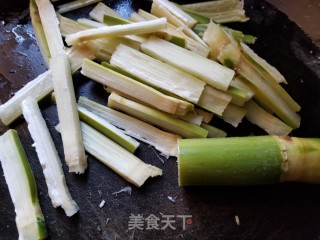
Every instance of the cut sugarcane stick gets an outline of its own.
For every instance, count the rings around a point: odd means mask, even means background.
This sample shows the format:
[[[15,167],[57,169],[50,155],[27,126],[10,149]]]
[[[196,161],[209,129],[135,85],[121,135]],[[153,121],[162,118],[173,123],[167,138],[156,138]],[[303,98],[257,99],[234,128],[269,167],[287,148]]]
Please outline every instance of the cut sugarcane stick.
[[[2,122],[6,125],[10,124],[22,114],[21,107],[21,102],[28,96],[32,96],[39,101],[50,93],[51,93],[53,89],[52,76],[51,71],[49,70],[44,73],[39,75],[38,77],[33,80],[29,82],[22,88],[11,98],[5,103],[0,106],[0,117]]]
[[[104,4],[100,2],[90,11],[89,15],[92,19],[101,23],[103,23],[103,21],[104,15],[108,15],[113,16],[118,18],[122,18],[122,16],[112,9]]]
[[[206,138],[208,131],[198,126],[184,121],[176,118],[170,115],[151,108],[135,102],[124,98],[112,92],[108,99],[108,106],[112,108],[126,112],[128,114],[148,123],[152,124],[166,130],[167,131],[175,133],[187,138]]]
[[[163,131],[151,125],[130,116],[120,112],[97,103],[88,99],[84,97],[80,97],[78,103],[79,106],[87,109],[91,112],[97,115],[106,120],[115,126],[119,128],[123,129],[126,134],[133,137],[154,147],[164,155],[167,157],[172,156],[177,156],[177,141],[180,137],[180,136]]]
[[[243,43],[240,43],[242,49],[244,54],[245,54],[249,57],[265,71],[266,71],[266,74],[268,74],[273,78],[279,83],[283,83],[287,84],[287,82],[283,75],[274,67],[271,65],[266,61],[255,53],[250,47]]]
[[[234,0],[216,0],[218,1],[213,1],[194,3],[181,5],[183,10],[188,9],[186,10],[191,10],[191,13],[196,13],[207,17],[213,20],[214,22],[218,23],[241,22],[246,22],[249,18],[245,16],[244,5],[244,1]],[[189,13],[188,11],[185,12]],[[189,15],[193,16],[192,14]]]
[[[35,1],[30,1],[29,8],[33,31],[42,56],[47,68],[49,68],[49,60],[51,56],[48,44],[41,21],[39,14],[39,12],[36,4]]]
[[[134,153],[140,144],[139,142],[125,134],[122,131],[111,124],[106,120],[91,112],[87,109],[83,107],[79,106],[78,107],[79,115],[81,120],[101,133],[121,146],[129,151],[129,152]]]
[[[102,38],[119,37],[132,34],[141,34],[154,32],[164,30],[166,27],[167,22],[165,18],[160,18],[151,21],[132,23],[124,25],[107,26],[98,28],[84,30],[76,33],[67,35],[65,39],[68,45],[73,45],[78,44],[84,41],[92,40]]]
[[[110,63],[115,66],[119,67],[148,84],[172,93],[193,103],[197,103],[202,93],[205,83],[194,77],[182,71],[146,55],[146,54],[140,52],[124,45],[119,45],[111,58]],[[175,53],[171,53],[171,58]],[[176,56],[180,59],[180,55]]]
[[[258,126],[263,129],[270,135],[285,136],[289,134],[293,129],[289,126],[276,117],[274,116],[269,112],[265,110],[261,107],[253,100],[250,101],[246,103],[245,108],[247,111],[245,117],[252,123]]]
[[[295,181],[320,184],[320,163],[319,159],[320,139],[268,136],[259,136],[255,137],[214,138],[208,139],[183,139],[179,140],[179,155],[178,160],[179,186],[204,185],[248,185],[271,184],[288,181]]]
[[[265,80],[269,82],[272,87],[282,96],[287,103],[293,110],[297,112],[301,110],[301,108],[299,104],[293,100],[291,96],[285,91],[279,83],[283,82],[288,83],[286,81],[279,71],[268,63],[263,59],[261,58],[251,50],[248,46],[243,43],[241,43],[241,48],[243,51],[243,56],[252,64],[251,66],[257,70]]]
[[[172,2],[165,0],[153,0],[153,4],[159,5],[163,7],[168,11],[170,12],[172,16],[173,16],[183,23],[185,25],[191,28],[197,23],[197,21],[187,14],[174,4]]]
[[[150,37],[149,40],[141,44],[142,51],[151,56],[155,58],[165,62],[171,65],[196,77],[210,85],[220,90],[226,91],[229,86],[232,79],[234,75],[234,71],[225,67],[218,63],[205,58],[183,48],[177,46],[161,39],[154,37]],[[184,59],[180,61],[172,57],[174,55],[178,56],[179,59]]]
[[[207,57],[209,54],[209,50],[208,46],[204,44],[202,40],[199,43],[199,38],[195,39],[194,35],[190,36],[189,32],[190,31],[186,32],[185,28],[178,28],[172,24],[168,23],[167,28],[163,34],[156,34],[156,37],[157,36],[171,42],[170,36],[172,37],[178,36],[179,38],[180,44],[174,43],[191,51],[201,56]],[[145,20],[151,20],[157,18],[157,17],[141,9],[138,10],[138,15],[144,19]],[[181,44],[182,43],[180,39],[184,39],[184,45]]]
[[[54,7],[50,1],[48,0],[35,0],[36,3],[39,11],[39,15],[43,26],[43,28],[46,38],[50,52],[51,57],[55,57],[55,56],[64,52],[64,46],[59,27],[59,23]]]
[[[154,166],[147,164],[143,162],[138,158],[134,155],[109,139],[96,130],[92,128],[88,125],[82,122],[81,125],[82,132],[84,144],[87,152],[88,152],[125,179],[129,182],[133,184],[138,187],[142,186],[146,180],[150,177],[154,177],[162,175],[162,170]]]
[[[51,59],[50,63],[50,67],[52,70],[52,78],[56,99],[58,114],[61,126],[61,133],[63,145],[65,160],[69,168],[69,172],[83,173],[87,167],[87,161],[82,140],[79,118],[72,79],[70,67],[69,57],[65,54],[61,54]]]
[[[224,92],[218,90],[210,86],[206,85],[202,94],[199,101],[198,101],[197,105],[211,112],[220,116],[222,116],[223,113],[233,98],[228,94]]]
[[[247,110],[246,109],[235,105],[231,103],[226,108],[221,117],[224,121],[230,124],[235,127],[237,127],[242,121],[245,116]]]
[[[217,52],[218,54],[217,58],[224,64],[235,69],[240,76],[250,85],[250,87],[254,92],[254,98],[260,105],[276,114],[279,118],[294,129],[300,127],[300,116],[296,113],[299,109],[299,105],[295,103],[292,99],[276,80],[269,79],[265,79],[267,75],[263,75],[256,66],[258,65],[251,59],[246,57],[241,51],[241,50],[237,45],[232,43],[236,41],[228,37],[228,35],[216,24],[210,22],[208,29],[205,33],[203,38],[209,45],[211,50]],[[222,46],[218,48],[219,44],[214,44],[209,40],[212,33],[211,29],[216,29],[223,40]],[[226,38],[230,42],[225,43]]]
[[[141,101],[149,105],[162,111],[174,114],[184,115],[192,109],[193,105],[189,103],[166,95],[146,85],[128,77],[110,69],[96,63],[90,60],[84,60],[83,63],[81,73],[86,76],[102,84],[110,87],[114,89]]]
[[[32,96],[39,101],[49,94],[53,91],[52,75],[51,70],[49,70],[42,74],[41,74],[36,78],[26,84],[25,86],[15,93],[15,95],[6,102],[0,106],[0,119],[5,125],[9,125],[15,120],[22,114],[21,107],[21,103],[27,96]],[[85,45],[73,47],[66,52],[70,55],[71,68],[73,74],[82,64],[84,58],[94,59],[94,49]]]
[[[28,97],[22,103],[22,107],[23,115],[28,124],[28,128],[34,142],[37,154],[42,167],[48,189],[48,193],[50,197],[52,204],[55,208],[61,206],[64,210],[67,216],[71,216],[78,212],[79,208],[75,201],[73,200],[69,191],[67,187],[64,174],[62,169],[62,165],[53,141],[44,119],[42,116],[36,100],[34,98]]]
[[[19,235],[19,239],[45,239],[47,236],[47,232],[45,223],[45,219],[43,215],[39,204],[37,188],[36,182],[21,142],[17,133],[15,130],[9,130],[0,137],[0,160],[3,170],[4,175],[15,210],[16,216],[16,223]]]

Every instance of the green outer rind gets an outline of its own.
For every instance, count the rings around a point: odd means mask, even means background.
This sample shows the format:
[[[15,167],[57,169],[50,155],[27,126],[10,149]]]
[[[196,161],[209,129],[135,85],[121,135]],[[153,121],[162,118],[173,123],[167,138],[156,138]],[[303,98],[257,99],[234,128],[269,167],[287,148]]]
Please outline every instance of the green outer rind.
[[[20,139],[16,130],[10,129],[4,134],[9,134],[12,136],[7,136],[12,139],[14,146],[18,152],[20,159],[27,177],[31,200],[35,209],[35,214],[37,218],[38,236],[39,239],[43,239],[47,238],[47,231],[44,217],[40,208],[38,197],[38,194],[36,181],[28,160],[27,156]]]
[[[108,106],[114,109],[122,111],[130,115],[148,123],[159,127],[169,132],[178,134],[183,137],[188,138],[206,138],[208,133],[207,130],[196,125],[186,122],[171,115],[154,109],[136,102],[130,100],[122,97],[116,94],[112,93],[108,99]]]
[[[105,14],[103,16],[103,23],[109,26],[118,25],[124,24],[128,24],[131,22],[117,17]]]
[[[178,142],[179,151],[178,160],[179,186],[206,185],[253,185],[278,183],[282,172],[282,153],[275,139],[271,136],[259,137],[251,137],[243,138],[237,137],[233,138],[205,139],[180,139]]]
[[[30,193],[33,204],[34,202],[35,204],[38,199],[37,187],[35,178],[33,173],[30,167],[26,154],[18,135],[16,131],[11,129],[12,130],[8,130],[11,132],[14,143],[19,153],[21,159],[21,163],[22,163],[27,176],[28,182],[28,184],[30,188]]]
[[[78,110],[80,119],[89,125],[97,130],[101,133],[106,136],[120,145],[124,148],[128,150],[129,152],[134,153],[138,146],[135,145],[118,135],[113,130],[108,128],[107,126],[102,124],[99,120],[95,119],[92,117],[86,114],[84,110],[80,107],[78,105]],[[98,115],[97,118],[99,118]]]
[[[194,11],[188,9],[181,6],[179,6],[182,10],[196,20],[198,23],[203,24],[207,24],[211,21],[209,17],[202,15]]]

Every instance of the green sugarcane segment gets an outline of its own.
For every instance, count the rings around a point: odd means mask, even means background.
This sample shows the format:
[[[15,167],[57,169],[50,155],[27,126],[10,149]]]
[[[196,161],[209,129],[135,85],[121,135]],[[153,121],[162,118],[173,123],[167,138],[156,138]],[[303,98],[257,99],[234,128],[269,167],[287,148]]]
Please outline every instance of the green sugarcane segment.
[[[49,60],[51,56],[47,40],[44,31],[42,23],[40,18],[38,9],[36,4],[34,0],[31,0],[29,6],[30,16],[32,23],[33,31],[42,56],[47,68],[49,67]]]
[[[26,154],[19,137],[15,130],[10,129],[0,137],[0,160],[4,174],[15,209],[16,215],[16,223],[19,234],[19,239],[44,239],[47,237],[47,233],[44,216],[43,215],[39,204],[37,186],[33,173],[28,161]]]
[[[131,22],[126,20],[125,20],[121,18],[110,15],[104,14],[103,19],[103,23],[109,26],[118,25],[128,24]]]
[[[112,108],[116,110],[122,111],[130,115],[143,121],[153,125],[161,128],[169,132],[177,134],[183,137],[190,138],[207,138],[208,131],[194,124],[189,123],[175,117],[167,113],[165,113],[149,107],[122,97],[114,93],[111,93],[108,99],[108,107]]]
[[[193,18],[199,23],[197,24],[206,24],[210,23],[211,19],[208,17],[200,14],[194,11],[179,6],[182,10]]]
[[[138,148],[139,144],[139,142],[138,142],[132,138],[126,135],[119,129],[118,129],[112,125],[104,119],[91,112],[85,108],[80,106],[78,106],[79,118],[90,126],[97,130],[104,135],[132,153],[134,153],[137,148]]]
[[[271,184],[286,181],[295,181],[313,183],[320,183],[320,139],[280,137],[272,136],[257,136],[253,137],[244,137],[201,139],[180,139],[178,143],[179,151],[178,159],[179,175],[179,186],[204,185],[248,185]]]

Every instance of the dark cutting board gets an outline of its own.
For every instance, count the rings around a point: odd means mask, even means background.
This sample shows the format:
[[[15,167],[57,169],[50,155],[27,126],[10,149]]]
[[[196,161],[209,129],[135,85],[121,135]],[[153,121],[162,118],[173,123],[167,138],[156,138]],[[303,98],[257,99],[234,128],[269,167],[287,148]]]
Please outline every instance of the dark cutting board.
[[[136,154],[145,161],[163,169],[164,176],[149,180],[139,189],[131,185],[95,159],[89,155],[89,167],[85,174],[80,176],[68,173],[64,161],[63,166],[71,193],[80,208],[80,213],[70,218],[66,217],[62,209],[54,209],[48,196],[43,174],[24,121],[21,117],[11,127],[16,129],[20,136],[36,178],[38,186],[40,203],[45,217],[50,239],[260,239],[320,239],[320,186],[294,183],[268,186],[236,187],[208,187],[178,188],[176,159],[165,159],[144,143]],[[283,73],[290,84],[284,87],[302,107],[302,123],[299,129],[292,132],[292,135],[302,137],[320,137],[320,52],[306,35],[282,13],[264,1],[246,0],[245,5],[250,21],[244,24],[232,24],[231,26],[258,37],[258,41],[252,48]],[[33,35],[27,8],[29,2],[20,0],[2,1],[0,9],[0,103],[5,103],[19,88],[46,70]],[[0,239],[17,239],[14,208],[0,167]],[[101,86],[76,73],[74,77],[77,95],[83,95],[102,103],[106,102],[106,95]],[[161,220],[171,215],[173,229],[167,227],[163,230],[147,229],[147,220],[142,230],[137,229],[129,230],[130,217],[140,215],[147,219],[152,214]],[[55,106],[51,106],[49,99],[41,101],[41,107],[61,157],[63,158],[61,138],[53,127],[58,121]],[[123,0],[119,1],[104,1],[109,5],[127,14],[133,9],[140,7],[148,9],[150,2]],[[220,122],[213,122],[226,130],[231,135],[265,134],[244,120],[240,127],[235,129]],[[91,7],[67,14],[67,16],[74,18],[87,15]],[[112,194],[129,185],[132,189],[131,196],[127,193]],[[190,215],[183,230],[182,216]],[[0,134],[4,133],[8,128],[0,124]],[[102,200],[106,201],[104,208],[98,207]],[[159,222],[159,227],[164,227],[165,222]],[[168,196],[176,200],[171,201]]]

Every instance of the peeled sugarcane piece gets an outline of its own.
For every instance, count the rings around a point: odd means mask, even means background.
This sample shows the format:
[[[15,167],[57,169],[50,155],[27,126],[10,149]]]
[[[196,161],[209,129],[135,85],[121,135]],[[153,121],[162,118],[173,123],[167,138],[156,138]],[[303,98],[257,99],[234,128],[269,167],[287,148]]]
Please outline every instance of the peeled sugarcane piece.
[[[96,54],[99,49],[94,43],[86,42],[88,43],[86,43],[79,45],[73,46],[66,51],[66,52],[69,57],[70,61],[70,65],[72,73],[74,73],[82,67],[83,60],[85,59],[89,59],[91,60],[96,58]]]
[[[178,160],[179,186],[205,185],[249,185],[272,184],[289,181],[312,183],[320,184],[320,163],[319,158],[320,140],[315,138],[302,138],[288,137],[266,136],[257,136],[253,137],[214,138],[210,139],[183,139],[179,140],[179,153]]]
[[[228,136],[226,135],[228,134],[224,131],[211,125],[205,124],[207,123],[202,123],[200,126],[205,129],[208,130],[208,134],[207,138],[220,138]]]
[[[34,0],[31,0],[29,6],[30,16],[32,24],[33,31],[42,56],[47,68],[49,68],[49,60],[51,56],[48,44],[41,21],[39,14],[39,12],[36,4]]]
[[[244,55],[245,55],[253,61],[259,66],[260,66],[260,70],[264,70],[266,75],[267,74],[269,75],[268,78],[271,77],[279,83],[283,83],[287,84],[287,82],[283,75],[273,66],[272,66],[265,60],[256,54],[250,47],[243,43],[241,43],[241,48]]]
[[[171,114],[175,114],[184,115],[192,109],[193,105],[187,102],[166,95],[146,85],[135,80],[110,69],[96,63],[90,60],[84,60],[81,72],[84,75],[102,84],[110,87],[116,90],[132,97],[162,111],[167,112]]]
[[[169,114],[165,113],[159,111],[143,105],[130,100],[124,98],[112,92],[108,99],[108,106],[112,108],[126,112],[128,114],[141,120],[159,127],[167,131],[178,134],[183,137],[190,138],[205,138],[207,135],[207,130],[204,129],[196,125],[186,122],[175,117]]]
[[[81,120],[89,125],[110,139],[129,151],[129,152],[134,153],[140,144],[139,142],[138,142],[134,139],[126,135],[122,131],[111,124],[106,120],[91,112],[87,109],[83,107],[79,106],[78,105],[79,116]]]
[[[185,47],[186,45],[186,40],[184,36],[181,36],[182,34],[175,30],[177,28],[167,23],[167,28],[164,30],[157,32],[153,33],[154,35],[159,37],[165,40],[177,45],[181,47]],[[143,12],[147,14],[148,14],[146,18],[143,17],[138,14],[139,13],[133,12],[130,16],[130,18],[135,18],[133,19],[134,21],[132,22],[140,22],[152,20],[159,18],[155,16],[146,12]],[[112,24],[112,19],[110,19],[109,22],[111,21]]]
[[[66,184],[64,173],[62,167],[61,161],[50,134],[45,121],[42,116],[37,102],[34,98],[28,97],[22,103],[22,107],[23,115],[28,124],[28,128],[34,142],[37,154],[42,167],[48,189],[48,193],[51,200],[52,204],[55,208],[61,206],[64,210],[67,216],[71,216],[78,212],[79,208],[75,201],[73,200],[71,195]]]
[[[42,213],[39,203],[36,181],[21,142],[17,133],[15,130],[9,130],[0,137],[0,160],[3,170],[4,175],[15,210],[16,215],[16,219],[15,219],[19,235],[19,239],[45,239],[47,236],[47,232],[45,223],[45,219]]]
[[[255,101],[251,100],[250,101],[246,103],[245,108],[247,111],[245,117],[252,123],[258,126],[263,129],[270,135],[285,136],[289,134],[293,129],[289,126],[273,115],[258,105]]]
[[[220,54],[216,57],[224,64],[235,69],[239,75],[240,75],[250,84],[250,88],[254,91],[254,98],[260,105],[276,114],[283,121],[294,129],[300,127],[300,116],[296,113],[297,107],[296,105],[292,105],[288,100],[288,94],[283,89],[280,91],[281,86],[280,85],[276,88],[268,81],[257,71],[255,67],[242,53],[240,48],[239,48],[230,41],[229,43],[224,43],[221,48],[217,48],[209,42],[208,43],[209,46]],[[221,30],[219,26],[213,23],[210,23],[211,28],[208,27],[208,32],[205,33],[204,38],[209,39],[210,37],[210,29],[217,29],[217,32],[226,39],[227,35]],[[283,95],[283,90],[285,93]]]
[[[244,9],[244,1],[234,0],[219,0],[217,1],[212,1],[195,3],[187,4],[182,5],[182,9],[186,11],[191,10],[191,11],[207,17],[213,20],[214,22],[219,23],[240,22],[244,22],[250,19],[246,17]]]
[[[50,93],[51,93],[53,89],[52,76],[51,71],[49,70],[44,73],[39,75],[38,77],[31,81],[27,83],[24,87],[17,91],[15,95],[6,102],[0,106],[0,118],[3,123],[8,126],[10,124],[22,114],[21,107],[21,102],[28,96],[32,96],[39,101]]]
[[[6,102],[0,106],[0,118],[2,122],[6,125],[10,124],[22,114],[21,107],[21,103],[26,97],[30,96],[34,97],[38,102],[53,91],[52,74],[51,70],[49,70],[44,73],[39,75],[39,76],[26,84],[25,86],[15,93],[15,95]],[[83,45],[70,48],[67,52],[70,58],[71,67],[72,73],[76,72],[81,65],[84,58],[94,59],[95,49],[89,44],[83,44]]]
[[[78,18],[76,22],[79,23],[84,26],[88,28],[86,29],[95,28],[104,27],[107,25],[103,23],[102,23],[86,18]]]
[[[132,23],[124,25],[107,26],[98,28],[84,30],[76,33],[67,35],[65,40],[68,45],[73,45],[78,44],[84,41],[92,40],[96,39],[105,38],[119,37],[132,34],[140,34],[149,33],[153,32],[160,31],[166,28],[167,22],[165,18],[161,18],[153,20],[144,22]]]
[[[80,97],[78,103],[79,106],[87,109],[91,112],[97,115],[106,120],[115,126],[119,128],[123,129],[126,134],[155,147],[159,151],[166,156],[177,156],[177,141],[180,137],[177,135],[165,132],[151,125],[130,116],[120,112],[97,103],[88,99],[84,97]]]
[[[227,90],[234,75],[234,71],[225,67],[218,63],[205,58],[185,49],[180,47],[158,38],[154,37],[150,37],[149,40],[141,44],[142,51],[151,56],[162,61],[196,77],[210,85],[220,90],[225,91]],[[176,55],[182,61],[180,61],[173,57],[171,57]]]
[[[201,38],[189,27],[185,25],[182,21],[177,18],[167,9],[163,6],[154,2],[153,3],[151,9],[151,13],[156,16],[159,17],[164,17],[169,21],[167,22],[177,27],[177,29],[181,30],[182,32],[202,46],[204,49],[201,50],[201,52],[206,50],[207,49],[208,51],[208,47],[207,46]]]
[[[198,24],[196,25],[201,24],[206,24],[210,23],[211,19],[208,17],[198,13],[198,12],[193,11],[180,5],[178,5],[180,9],[181,9],[190,16],[197,21]],[[194,25],[193,29],[195,27]]]
[[[159,5],[164,8],[174,17],[190,28],[192,28],[197,22],[197,21],[187,14],[174,4],[169,1],[165,0],[153,0],[153,5]]]
[[[75,45],[71,48],[82,46],[83,44],[95,46],[96,50],[95,52],[97,56],[98,60],[103,59],[104,61],[109,60],[111,55],[119,44],[124,44],[129,46],[135,49],[139,49],[141,43],[148,39],[140,36],[130,35],[129,36],[109,38],[92,40],[81,44]],[[95,22],[91,20],[82,18],[77,21],[72,20],[61,16],[60,21],[60,28],[63,36],[76,33],[85,30],[89,29],[98,28],[105,25],[98,22]]]
[[[235,105],[231,103],[226,107],[226,108],[221,117],[224,121],[230,124],[235,127],[237,127],[242,121],[246,114],[246,109]]]
[[[155,34],[155,35],[179,46],[184,47],[197,54],[204,57],[207,57],[209,53],[209,49],[208,47],[201,39],[197,38],[195,40],[194,32],[191,37],[188,30],[187,32],[186,28],[177,27],[169,23],[168,22],[166,31],[161,33]],[[157,17],[141,9],[138,10],[138,15],[142,17],[143,19],[147,20],[151,20],[157,18]],[[180,39],[184,39],[184,44],[182,44],[182,40]]]
[[[63,148],[66,162],[69,168],[69,172],[83,173],[87,167],[87,158],[84,149],[81,132],[76,100],[75,95],[71,73],[69,57],[65,54],[61,54],[51,59],[50,63],[50,67],[52,70],[52,78],[56,99],[58,115],[61,127],[61,135],[63,144]]]
[[[210,86],[206,85],[202,94],[199,101],[198,101],[197,105],[207,110],[208,111],[218,115],[221,116],[231,101],[232,99],[231,95],[227,94],[227,93],[220,91]]]
[[[204,82],[182,71],[164,63],[134,49],[121,44],[117,48],[110,61],[111,65],[121,68],[127,72],[138,78],[142,81],[154,87],[159,88],[174,94],[193,103],[197,103],[198,102],[204,88],[205,84]],[[184,58],[171,52],[171,57],[179,61],[185,61]]]
[[[122,16],[112,9],[104,4],[100,2],[93,8],[93,9],[89,14],[90,18],[101,23],[103,23],[104,14],[105,15],[109,15],[117,18],[121,18],[124,20],[125,20]]]
[[[104,135],[90,126],[83,122],[81,122],[81,128],[83,139],[84,144],[86,151],[118,174],[126,180],[131,183],[140,188],[148,178],[151,177],[162,176],[162,170],[152,165],[147,164],[142,161],[133,154],[108,138]],[[58,125],[56,130],[60,131],[60,125]]]
[[[50,1],[48,0],[35,0],[36,3],[38,8],[39,14],[43,28],[50,52],[50,56],[53,57],[60,54],[64,52],[64,46],[59,27],[59,23],[54,7]]]
[[[130,15],[129,20],[132,22],[138,22],[145,21],[148,20],[138,14],[137,12],[132,12]]]
[[[138,46],[133,48],[139,49],[141,43],[147,40],[147,38],[148,34],[144,34],[147,36],[139,35],[127,35],[120,37],[116,37],[108,39],[98,39],[98,41],[106,42],[107,41],[111,42],[114,41],[118,42],[121,38],[122,41],[126,40],[127,42],[128,43],[125,42],[123,43],[129,46],[132,46],[134,42],[136,45]],[[88,27],[86,28],[98,28],[107,26],[107,25],[102,23],[96,22],[92,20],[85,18],[80,18],[76,21]],[[120,20],[118,21],[126,21],[124,20],[118,19]]]
[[[248,46],[243,43],[242,42],[241,47],[243,55],[252,65],[260,74],[283,98],[290,106],[294,111],[299,112],[301,109],[300,105],[292,99],[292,98],[282,87],[279,83],[284,82],[282,83],[287,83],[285,79],[278,70],[269,64],[263,59],[261,58],[251,50]]]
[[[94,28],[84,24],[83,24],[74,20],[70,19],[66,17],[60,16],[59,20],[60,24],[59,26],[61,33],[62,36],[65,37],[70,34],[71,34],[82,31],[87,29]]]
[[[69,3],[62,4],[57,7],[58,8],[58,12],[61,14],[82,8],[90,5],[93,4],[100,2],[102,0],[74,0],[76,1],[67,2]]]
[[[242,58],[238,66],[238,73],[242,75],[250,84],[250,85],[254,91],[254,99],[261,105],[267,109],[271,109],[271,111],[275,113],[279,118],[294,129],[298,128],[300,126],[300,122],[301,118],[282,96],[266,81],[253,69],[249,62]]]

